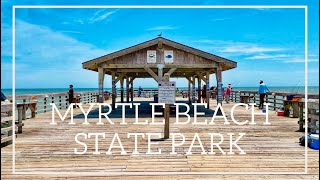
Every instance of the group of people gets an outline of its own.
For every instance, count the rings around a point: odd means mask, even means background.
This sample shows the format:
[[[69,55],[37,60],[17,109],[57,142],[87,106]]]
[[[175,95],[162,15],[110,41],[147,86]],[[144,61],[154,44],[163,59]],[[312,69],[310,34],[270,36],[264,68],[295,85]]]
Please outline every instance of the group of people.
[[[265,101],[264,101],[267,91],[270,91],[266,85],[265,85],[263,80],[260,80],[259,85],[258,93],[260,97],[259,109],[263,109],[263,105]],[[225,91],[224,88],[222,88],[224,100],[227,102],[225,103],[229,103],[232,90],[231,84],[228,84]],[[206,85],[203,85],[201,92],[202,103],[207,103],[207,89]],[[68,93],[69,95],[69,103],[73,103],[74,101],[74,94],[73,85],[71,85],[70,84]],[[217,93],[217,87],[214,87],[214,86],[210,88],[210,93],[209,93],[212,98],[212,99],[216,99]],[[143,89],[139,85],[138,92],[138,97],[141,97]],[[1,100],[6,99],[6,98],[2,92],[1,95]],[[177,87],[177,92],[179,92],[179,90]]]
[[[266,85],[265,85],[263,80],[260,80],[259,83],[259,87],[258,92],[260,100],[258,109],[263,109],[264,105],[263,105],[265,101],[265,96],[268,90],[270,93],[270,91]],[[223,96],[226,103],[229,103],[230,99],[230,97],[232,90],[231,84],[227,84],[229,85],[225,88],[227,89],[225,91],[224,88],[222,88]],[[201,91],[201,94],[202,102],[205,103],[207,102],[207,92],[206,85],[204,85]],[[217,87],[212,86],[210,89],[210,95],[212,99],[216,99],[217,93]]]
[[[267,91],[270,91],[266,85],[265,85],[263,80],[260,80],[259,85],[258,93],[260,97],[259,109],[263,109],[264,105],[263,105],[265,101],[264,101]],[[222,88],[224,99],[227,102],[225,103],[229,103],[232,90],[231,84],[228,84],[225,91],[224,92],[224,88]],[[75,102],[73,85],[70,85],[69,87],[69,91],[67,92],[69,96],[68,100],[70,104]],[[206,85],[203,85],[201,92],[202,103],[207,103],[207,89]],[[217,95],[217,87],[211,87],[210,90],[210,96],[213,98],[211,99],[215,99]],[[1,92],[1,101],[8,101],[5,95]],[[141,96],[143,90],[140,85],[138,92],[138,97],[142,97]],[[179,90],[177,87],[177,91],[179,92]],[[107,92],[105,93],[109,93],[111,92]]]
[[[228,102],[229,104],[231,92],[232,91],[231,84],[228,84],[228,85],[225,92],[223,87],[222,89],[224,98],[227,104]],[[204,85],[201,91],[201,94],[202,102],[205,103],[207,102],[207,90],[206,85]],[[216,99],[217,93],[217,87],[212,86],[210,89],[210,93],[209,93],[212,99]]]

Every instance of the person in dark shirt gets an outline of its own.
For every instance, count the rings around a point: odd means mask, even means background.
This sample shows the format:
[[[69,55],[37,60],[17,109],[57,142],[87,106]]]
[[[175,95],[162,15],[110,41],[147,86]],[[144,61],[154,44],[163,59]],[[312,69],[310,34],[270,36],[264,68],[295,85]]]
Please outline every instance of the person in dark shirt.
[[[1,92],[1,101],[6,101],[7,99],[5,95]]]
[[[202,93],[201,91],[202,95],[203,103],[206,103],[207,101],[207,92],[206,85],[204,85],[202,89]]]
[[[68,101],[69,99],[69,104],[73,103],[74,95],[73,85],[71,85],[70,84],[68,94],[69,94],[69,98]]]
[[[142,93],[143,89],[142,90],[141,86],[139,86],[138,93],[138,97],[140,97]]]

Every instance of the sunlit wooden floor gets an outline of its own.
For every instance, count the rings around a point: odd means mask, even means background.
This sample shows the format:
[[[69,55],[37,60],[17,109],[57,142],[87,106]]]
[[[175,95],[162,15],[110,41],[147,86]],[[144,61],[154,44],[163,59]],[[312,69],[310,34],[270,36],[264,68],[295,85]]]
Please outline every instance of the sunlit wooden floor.
[[[50,178],[59,179],[71,178],[76,179],[100,178],[104,179],[107,174],[118,173],[107,177],[115,179],[244,179],[319,179],[319,152],[308,148],[308,175],[299,174],[295,175],[288,175],[291,173],[304,172],[305,163],[304,147],[300,146],[297,139],[305,133],[298,132],[297,118],[278,117],[274,111],[270,111],[269,118],[271,125],[263,125],[264,116],[256,116],[257,125],[247,125],[239,126],[231,122],[231,125],[224,125],[222,119],[215,120],[216,125],[196,126],[191,124],[183,125],[174,125],[175,118],[171,116],[170,133],[183,133],[186,137],[186,143],[180,147],[176,148],[177,155],[170,155],[171,149],[171,139],[164,141],[158,141],[159,145],[154,145],[154,151],[161,147],[162,155],[146,155],[148,139],[141,139],[138,145],[139,155],[132,155],[134,144],[134,138],[127,138],[127,133],[148,133],[152,132],[163,133],[163,126],[139,125],[133,125],[134,118],[126,118],[128,125],[120,125],[121,118],[111,118],[116,123],[112,125],[105,122],[101,127],[95,124],[98,120],[93,116],[89,116],[90,125],[82,125],[83,118],[75,118],[76,125],[68,125],[68,119],[63,122],[57,120],[58,126],[50,125],[51,119],[51,113],[39,114],[35,119],[28,119],[24,121],[23,133],[18,135],[15,148],[16,156],[16,174],[12,175],[12,144],[1,149],[1,171],[2,179],[46,179]],[[229,138],[226,133],[247,133],[237,144],[248,154],[239,155],[239,151],[234,147],[235,155],[223,155],[215,148],[216,155],[202,155],[200,148],[193,148],[194,155],[185,155],[190,145],[195,132],[199,133],[201,140],[206,151],[210,151],[210,137],[208,133],[223,133],[225,140],[221,148],[228,152],[229,148]],[[99,140],[99,150],[102,154],[93,154],[95,146],[93,137],[84,141],[89,146],[86,155],[74,155],[74,148],[84,149],[83,147],[75,142],[75,134],[82,133],[106,133],[106,138]],[[114,133],[118,133],[125,149],[129,154],[121,155],[119,150],[115,148],[115,155],[106,155]],[[167,172],[173,173],[177,172],[186,174],[192,172],[214,172],[218,173],[225,172],[244,172],[251,173],[251,175],[198,175],[194,174],[184,175],[158,175]],[[251,112],[239,107],[234,116],[241,120],[251,119]],[[222,105],[229,120],[231,107],[235,104],[231,103]],[[210,108],[215,109],[217,103],[211,99]],[[76,117],[82,117],[80,110],[75,110]],[[135,101],[151,101],[151,99],[140,98]],[[268,175],[267,172],[282,173],[281,175]],[[127,175],[132,172],[140,172],[142,175]],[[141,121],[151,118],[141,116]],[[200,117],[198,121],[204,121],[204,117]],[[91,175],[81,174],[89,171]],[[182,122],[187,118],[181,117]],[[210,116],[205,119],[211,120]],[[35,173],[35,175],[27,174],[28,173]],[[262,172],[267,174],[258,174]]]

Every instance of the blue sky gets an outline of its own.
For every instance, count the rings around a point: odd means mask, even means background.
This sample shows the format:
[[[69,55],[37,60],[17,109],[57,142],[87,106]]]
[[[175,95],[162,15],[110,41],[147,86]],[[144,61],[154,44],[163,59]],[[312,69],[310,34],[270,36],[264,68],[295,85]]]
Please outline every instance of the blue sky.
[[[223,84],[232,83],[237,86],[256,86],[260,78],[264,80],[270,86],[291,86],[304,85],[304,9],[260,9],[16,9],[16,88],[52,88],[67,87],[72,83],[76,87],[97,88],[97,73],[82,69],[82,62],[92,59],[123,48],[155,38],[161,31],[164,37],[238,62],[238,68],[223,72]],[[264,1],[250,0],[224,1],[220,0],[204,1],[158,1],[99,1],[91,0],[89,4],[80,4],[76,1],[46,0],[17,0],[13,3],[8,0],[1,0],[1,31],[1,88],[10,88],[12,83],[11,69],[12,63],[11,34],[12,30],[11,17],[12,5],[308,5],[309,13],[309,85],[319,85],[319,15],[319,0],[274,0]],[[135,81],[135,86],[157,86],[153,79],[140,79]],[[177,86],[182,87],[187,85],[187,81],[181,78],[176,80]],[[106,75],[105,84],[107,88],[111,86],[110,77]],[[216,84],[214,75],[210,77],[212,86]]]

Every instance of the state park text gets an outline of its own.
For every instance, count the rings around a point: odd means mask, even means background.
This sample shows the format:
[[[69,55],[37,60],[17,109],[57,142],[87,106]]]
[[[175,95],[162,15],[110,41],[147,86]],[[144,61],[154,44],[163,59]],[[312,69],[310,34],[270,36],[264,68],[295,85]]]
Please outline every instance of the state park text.
[[[198,107],[203,106],[206,108],[207,104],[201,103],[192,103],[193,109],[193,117],[190,116],[190,105],[183,103],[174,103],[176,115],[174,125],[187,125],[189,124],[203,126],[210,126],[215,125],[215,120],[219,119],[222,120],[225,126],[233,124],[241,126],[246,125],[256,125],[255,116],[266,116],[263,125],[271,125],[268,116],[268,107],[269,103],[265,103],[266,111],[259,113],[255,112],[255,103],[246,104],[244,103],[237,103],[231,108],[230,119],[228,119],[220,102],[215,109],[210,121],[204,117],[199,120],[198,116],[204,116],[205,112],[199,112]],[[101,149],[105,149],[104,154],[111,155],[115,152],[119,152],[123,155],[130,153],[133,154],[142,154],[138,150],[139,142],[143,141],[147,141],[147,150],[144,154],[151,155],[156,155],[162,153],[160,148],[156,148],[159,142],[152,140],[156,138],[161,139],[162,133],[147,133],[128,132],[126,138],[131,138],[134,142],[134,147],[125,147],[122,145],[122,141],[118,133],[114,133],[109,147],[99,148],[99,140],[107,138],[106,133],[96,132],[86,133],[80,132],[75,135],[75,142],[80,146],[74,149],[74,154],[84,154],[88,153],[95,154],[101,154]],[[199,153],[212,155],[218,152],[224,155],[237,154],[233,151],[233,147],[237,148],[239,154],[246,154],[246,152],[237,144],[246,133],[242,132],[238,133],[234,139],[235,133],[233,132],[227,133],[228,138],[223,137],[226,135],[219,132],[211,132],[211,131],[206,134],[210,139],[210,148],[206,152],[198,132],[195,133],[191,142],[188,146],[189,147],[185,154],[192,155],[194,150],[200,150],[193,153]],[[104,103],[90,103],[86,112],[81,103],[77,104],[72,103],[68,108],[63,116],[61,114],[55,103],[49,103],[52,107],[52,120],[51,125],[57,125],[55,113],[56,115],[57,113],[61,121],[65,121],[70,111],[70,120],[69,125],[75,125],[73,114],[73,108],[77,105],[80,109],[84,116],[82,124],[85,125],[89,125],[88,116],[94,107],[98,107],[99,111],[98,118],[94,119],[96,125],[100,126],[107,123],[111,126],[115,124],[115,121],[109,117],[109,116],[112,111],[110,104]],[[145,118],[139,118],[139,109],[140,103],[115,103],[115,107],[122,107],[122,115],[120,125],[127,126],[128,124],[126,117],[126,108],[135,108],[135,116],[133,125],[149,126],[165,125],[164,117],[158,118],[164,113],[156,111],[156,107],[166,108],[164,103],[150,103],[151,109],[151,119]],[[186,141],[185,135],[181,133],[176,133],[170,133],[171,141],[171,150],[170,154],[177,154],[176,148],[180,146],[185,145]],[[235,117],[234,112],[239,108],[243,108],[251,113],[251,119],[241,120],[241,121]],[[88,152],[88,145],[82,140],[92,139],[94,142],[94,152]],[[221,146],[226,139],[229,139],[229,147],[227,153]],[[183,112],[181,109],[182,106],[186,108]],[[107,107],[107,112],[102,111]],[[131,151],[127,151],[131,148]]]

